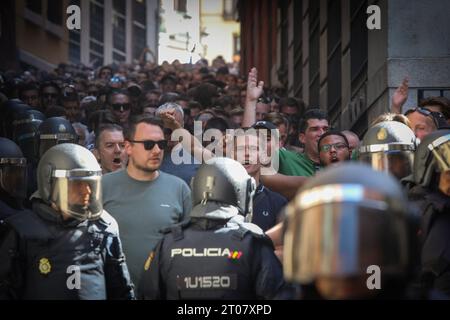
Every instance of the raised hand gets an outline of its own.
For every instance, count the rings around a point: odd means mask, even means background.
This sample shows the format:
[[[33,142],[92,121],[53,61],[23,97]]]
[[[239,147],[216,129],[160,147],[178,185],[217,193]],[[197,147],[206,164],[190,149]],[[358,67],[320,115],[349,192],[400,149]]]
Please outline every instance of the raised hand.
[[[405,77],[402,82],[402,83],[395,91],[392,97],[391,106],[391,111],[397,113],[401,113],[401,110],[403,105],[406,101],[408,97],[409,78]]]
[[[254,66],[250,71],[248,76],[247,87],[246,99],[248,102],[253,101],[257,101],[259,97],[263,94],[263,89],[264,83],[265,82],[261,81],[258,82],[257,78],[258,74],[257,70]]]
[[[162,119],[164,126],[165,127],[170,129],[175,130],[182,127],[180,123],[175,119],[175,110],[169,110],[171,109],[163,111],[160,114],[160,118]]]

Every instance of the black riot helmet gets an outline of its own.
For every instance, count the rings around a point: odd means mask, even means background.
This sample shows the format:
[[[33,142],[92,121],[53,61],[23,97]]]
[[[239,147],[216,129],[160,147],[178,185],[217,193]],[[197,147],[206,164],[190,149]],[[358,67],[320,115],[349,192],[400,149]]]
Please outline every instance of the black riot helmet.
[[[0,188],[2,192],[7,194],[12,198],[24,200],[26,196],[27,184],[27,175],[26,160],[17,144],[6,138],[0,137]]]
[[[1,128],[0,135],[12,139],[13,121],[16,115],[22,112],[27,110],[31,110],[31,107],[27,105],[18,99],[12,99],[3,103],[2,107],[0,111],[1,117],[0,116],[1,122]]]
[[[450,132],[449,128],[444,130],[439,130],[431,133],[424,137],[416,151],[414,164],[413,179],[416,184],[426,188],[437,187],[437,173],[440,173],[450,171]]]
[[[78,139],[77,133],[69,121],[61,117],[51,117],[42,122],[39,127],[40,141],[40,151],[39,153],[41,157],[49,148],[55,145],[63,143],[77,143]]]
[[[238,213],[244,216],[249,220],[253,212],[252,204],[253,196],[256,189],[256,185],[255,180],[251,177],[240,163],[230,158],[216,157],[201,165],[191,182],[193,206],[193,210],[190,215],[192,217],[198,217],[207,216],[207,213],[216,209],[221,206],[230,206],[236,208]],[[233,217],[225,213],[220,217],[225,219]]]
[[[12,133],[13,139],[19,146],[23,152],[29,163],[30,162],[37,163],[39,159],[39,127],[46,118],[44,114],[36,110],[32,109],[30,110],[22,111],[15,116],[13,122],[13,131]]]
[[[359,150],[359,158],[361,161],[369,164],[376,170],[388,172],[392,174],[399,180],[410,174],[411,175],[414,157],[414,152],[419,142],[415,136],[414,132],[406,125],[397,121],[383,121],[369,128],[362,141]]]
[[[349,163],[341,166],[327,169],[309,180],[300,190],[287,209],[287,225],[284,238],[284,272],[286,280],[307,286],[313,284],[324,298],[335,299],[364,298],[374,292],[382,290],[369,290],[367,284],[370,268],[378,268],[382,272],[381,281],[403,279],[410,271],[413,254],[411,247],[411,221],[408,216],[409,209],[407,199],[398,181],[390,175],[376,171],[365,164]],[[386,282],[382,282],[381,289],[388,287]]]
[[[101,177],[102,171],[94,155],[88,150],[80,145],[69,143],[64,143],[50,148],[42,157],[39,163],[37,171],[38,189],[38,197],[49,205],[54,204],[60,211],[69,216],[79,220],[83,220],[88,219],[93,220],[99,218],[103,211],[101,193]]]

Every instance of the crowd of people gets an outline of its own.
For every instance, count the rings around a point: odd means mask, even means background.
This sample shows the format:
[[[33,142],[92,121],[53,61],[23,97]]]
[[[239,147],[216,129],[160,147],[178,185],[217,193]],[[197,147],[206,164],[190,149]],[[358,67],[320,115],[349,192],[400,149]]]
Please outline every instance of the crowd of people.
[[[376,118],[362,138],[347,128],[333,128],[323,107],[307,106],[300,98],[289,96],[283,88],[265,87],[254,67],[245,78],[218,56],[210,66],[204,59],[195,64],[138,62],[130,65],[104,66],[96,70],[81,66],[61,65],[51,73],[6,71],[1,74],[0,181],[0,299],[299,299],[402,298],[450,298],[450,101],[443,97],[431,97],[421,101],[419,106],[401,112],[408,95],[407,78],[394,93],[389,111]],[[367,285],[367,266],[380,266],[382,285],[374,290]]]

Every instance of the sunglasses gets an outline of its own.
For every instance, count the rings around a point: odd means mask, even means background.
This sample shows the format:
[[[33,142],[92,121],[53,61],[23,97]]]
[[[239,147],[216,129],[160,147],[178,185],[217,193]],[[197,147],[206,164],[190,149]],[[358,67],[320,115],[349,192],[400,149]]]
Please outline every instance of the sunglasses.
[[[418,112],[422,114],[423,115],[428,116],[432,116],[432,112],[429,110],[425,108],[417,107],[418,108],[413,108],[406,111],[404,114],[406,116],[414,112]]]
[[[112,104],[112,109],[115,111],[123,111],[130,110],[131,108],[131,104],[127,103],[129,104]]]
[[[327,144],[323,145],[320,147],[320,151],[324,152],[328,152],[330,151],[332,147],[334,147],[336,151],[342,150],[349,147],[344,143],[338,143],[334,144]]]
[[[167,140],[158,140],[160,141],[146,140],[142,141],[130,140],[130,142],[135,143],[141,143],[144,145],[144,149],[147,150],[152,150],[156,144],[158,145],[159,149],[164,150],[167,146],[168,143]]]
[[[417,108],[410,109],[405,112],[404,115],[407,116],[412,113],[414,112],[418,112],[423,115],[431,118],[435,124],[437,128],[440,128],[440,121],[443,121],[440,119],[443,119],[444,124],[446,120],[445,119],[441,112],[434,112],[429,110],[425,108],[419,107],[415,107]]]

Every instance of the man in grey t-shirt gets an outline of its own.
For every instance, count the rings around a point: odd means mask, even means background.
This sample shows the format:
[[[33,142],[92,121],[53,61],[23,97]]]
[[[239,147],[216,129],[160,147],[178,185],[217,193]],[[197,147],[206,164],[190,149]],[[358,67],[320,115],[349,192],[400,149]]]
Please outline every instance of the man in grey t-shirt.
[[[138,284],[147,257],[162,237],[160,230],[173,224],[186,219],[191,209],[191,197],[190,190],[186,183],[177,177],[159,171],[165,146],[167,145],[160,122],[152,118],[140,118],[131,124],[126,136],[125,147],[130,161],[126,169],[114,172],[103,176],[102,182],[103,194],[103,206],[118,222],[122,241],[131,277],[134,283]]]

